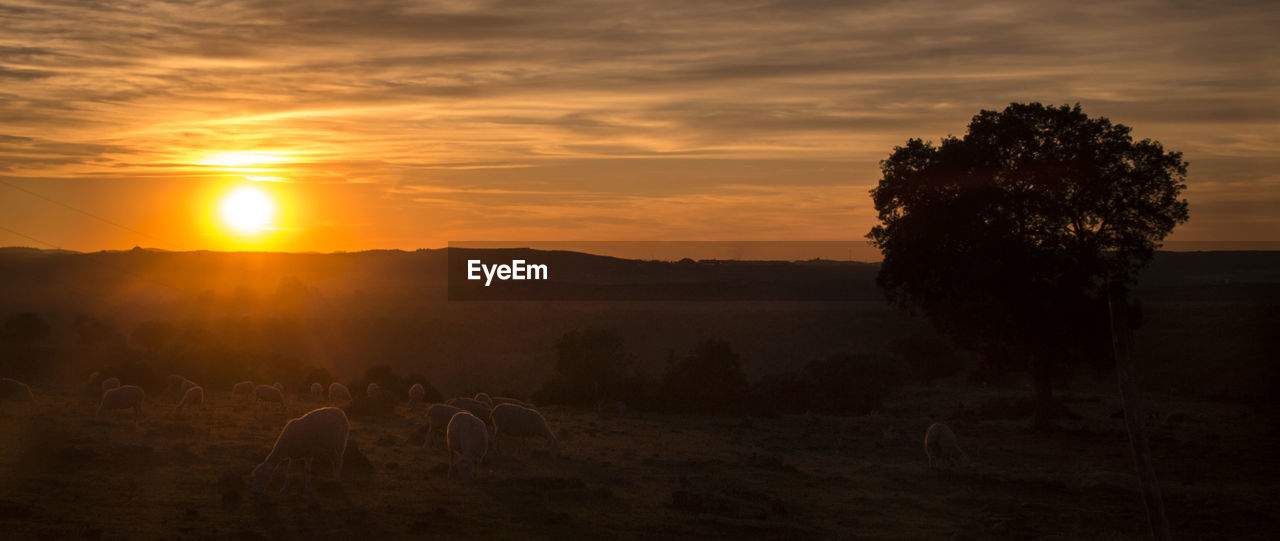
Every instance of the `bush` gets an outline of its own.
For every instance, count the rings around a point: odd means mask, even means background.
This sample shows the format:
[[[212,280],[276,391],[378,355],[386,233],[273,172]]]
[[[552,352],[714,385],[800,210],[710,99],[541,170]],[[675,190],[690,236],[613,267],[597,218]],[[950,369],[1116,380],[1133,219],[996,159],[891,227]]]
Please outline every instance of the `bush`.
[[[670,362],[662,379],[663,407],[673,411],[710,414],[733,414],[745,412],[749,387],[738,361],[739,356],[726,341],[707,340],[695,347],[689,355],[678,361]]]
[[[537,403],[553,403],[589,407],[593,407],[604,401],[625,400],[630,364],[630,360],[617,333],[610,330],[575,330],[562,336],[556,343],[556,375],[532,396]]]

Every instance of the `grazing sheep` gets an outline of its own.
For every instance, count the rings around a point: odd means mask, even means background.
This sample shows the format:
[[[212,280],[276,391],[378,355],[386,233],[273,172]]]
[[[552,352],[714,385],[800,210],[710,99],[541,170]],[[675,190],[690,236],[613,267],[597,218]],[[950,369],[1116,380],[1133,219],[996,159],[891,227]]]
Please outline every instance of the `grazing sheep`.
[[[425,396],[425,389],[423,385],[416,383],[408,389],[409,401],[409,406],[411,410],[422,404]]]
[[[246,380],[247,381],[242,381],[235,384],[232,391],[234,395],[242,395],[247,398],[252,396],[254,392],[255,386],[255,382]]]
[[[942,423],[934,423],[928,428],[925,438],[925,448],[930,467],[936,467],[944,464],[957,465],[966,465],[970,462],[959,446],[955,433],[946,425]]]
[[[324,397],[324,387],[318,382],[313,382],[310,387],[310,391],[312,396],[314,400],[319,401],[323,401]]]
[[[276,402],[280,404],[281,412],[285,411],[285,402],[283,393],[278,387],[263,385],[258,385],[254,391],[255,398],[259,402]]]
[[[97,411],[96,415],[98,419],[105,420],[107,410],[122,409],[134,409],[137,415],[141,415],[142,407],[146,392],[141,388],[133,385],[124,385],[106,390],[103,394],[100,406]]]
[[[487,404],[471,398],[463,397],[458,397],[448,400],[446,403],[453,406],[461,408],[468,411],[482,419],[489,419],[492,408]]]
[[[366,396],[371,397],[377,396],[380,392],[380,386],[376,383],[368,383],[366,390]]]
[[[203,405],[204,399],[204,393],[203,388],[197,385],[189,388],[185,391],[182,399],[173,412],[173,417],[179,417],[185,407]]]
[[[172,374],[167,377],[167,384],[165,389],[161,395],[168,397],[172,396],[180,400],[185,397],[185,393],[192,388],[199,385],[178,374]]]
[[[27,402],[34,405],[35,402],[34,397],[28,385],[12,378],[0,378],[0,400],[11,401]]]
[[[447,442],[449,450],[449,477],[452,478],[458,474],[463,481],[469,480],[479,470],[481,462],[487,450],[488,432],[484,422],[470,413],[465,411],[454,414],[448,425],[447,432]],[[461,455],[455,465],[454,454]]]
[[[488,405],[492,408],[494,404],[490,396],[487,393],[479,392],[472,398],[477,401],[482,402]]]
[[[351,394],[346,386],[340,383],[335,382],[330,384],[328,391],[328,396],[331,403],[340,404],[350,404],[352,400]]]
[[[120,387],[121,385],[120,379],[116,377],[110,377],[103,380],[100,386],[102,393],[104,393],[109,390]]]
[[[304,459],[306,467],[306,491],[310,494],[313,490],[311,479],[311,468],[314,457],[330,458],[335,482],[339,482],[349,430],[349,422],[345,413],[340,409],[333,407],[323,407],[311,411],[286,423],[267,458],[252,471],[254,493],[260,495],[264,493],[275,472],[284,461],[289,461],[289,468],[286,472],[286,481],[281,493],[288,489],[289,475],[294,459]]]
[[[499,442],[502,436],[521,438],[540,437],[545,439],[549,448],[553,454],[558,453],[558,441],[544,418],[537,410],[513,404],[501,404],[493,409],[491,416],[491,422],[494,427],[494,447],[495,453],[499,452]]]
[[[461,408],[445,404],[438,404],[430,405],[427,412],[428,422],[428,429],[426,438],[423,447],[429,448],[434,437],[437,433],[444,434],[450,421],[455,414],[465,411]]]

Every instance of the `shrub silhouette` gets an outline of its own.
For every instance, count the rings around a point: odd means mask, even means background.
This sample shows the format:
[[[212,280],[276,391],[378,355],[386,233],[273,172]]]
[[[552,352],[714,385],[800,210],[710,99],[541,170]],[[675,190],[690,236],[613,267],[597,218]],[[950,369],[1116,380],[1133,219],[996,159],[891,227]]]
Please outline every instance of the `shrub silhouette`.
[[[746,410],[749,386],[739,364],[739,356],[725,340],[706,340],[697,345],[686,357],[670,363],[663,376],[661,393],[663,406],[674,411],[713,414],[730,414],[741,413]]]
[[[557,340],[555,376],[533,395],[537,403],[555,403],[589,407],[593,407],[604,401],[625,400],[627,395],[626,388],[631,362],[617,333],[611,330],[590,329],[570,331]]]

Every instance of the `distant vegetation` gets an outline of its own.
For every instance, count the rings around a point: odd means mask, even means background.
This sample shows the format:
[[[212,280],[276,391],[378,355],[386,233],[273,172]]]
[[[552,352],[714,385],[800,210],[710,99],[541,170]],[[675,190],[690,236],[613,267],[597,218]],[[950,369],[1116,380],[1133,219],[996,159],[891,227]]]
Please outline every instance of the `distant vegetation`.
[[[84,382],[93,371],[107,372],[151,389],[161,388],[168,373],[180,373],[212,389],[226,389],[239,380],[285,384],[292,392],[305,392],[311,382],[341,381],[356,390],[373,381],[402,402],[404,389],[416,382],[446,397],[481,389],[539,401],[596,407],[602,402],[621,401],[636,409],[734,413],[870,411],[898,385],[932,384],[944,380],[1022,386],[1024,374],[989,369],[992,356],[962,351],[935,331],[884,302],[448,302],[433,294],[430,254],[394,252],[319,255],[126,252],[105,254],[76,254],[0,249],[0,274],[7,294],[0,299],[0,373],[40,386]],[[1144,327],[1135,337],[1135,353],[1148,388],[1245,399],[1264,398],[1279,350],[1273,332],[1280,324],[1280,253],[1272,252],[1158,253],[1135,294],[1144,300]],[[850,265],[866,288],[874,290],[875,265]],[[1095,372],[1086,369],[1061,380],[1067,390]],[[705,388],[697,381],[710,376],[725,382],[723,388]],[[177,290],[157,283],[191,283]]]

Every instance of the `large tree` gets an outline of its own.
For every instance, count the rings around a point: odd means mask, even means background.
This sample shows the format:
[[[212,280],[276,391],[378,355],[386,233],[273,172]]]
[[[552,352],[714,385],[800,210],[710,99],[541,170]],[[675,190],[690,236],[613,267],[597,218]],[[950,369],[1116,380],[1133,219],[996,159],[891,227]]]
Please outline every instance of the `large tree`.
[[[885,257],[877,280],[892,302],[925,318],[957,341],[990,357],[1025,367],[1032,374],[1036,391],[1036,426],[1049,426],[1055,409],[1051,393],[1054,373],[1082,358],[1108,355],[1108,299],[1128,307],[1127,292],[1166,234],[1188,218],[1188,203],[1181,197],[1187,165],[1178,152],[1168,152],[1155,140],[1134,141],[1127,126],[1085,115],[1079,107],[1013,103],[1002,111],[985,110],[973,117],[963,138],[947,137],[937,145],[913,138],[881,163],[883,176],[872,194],[880,222],[868,235]]]

